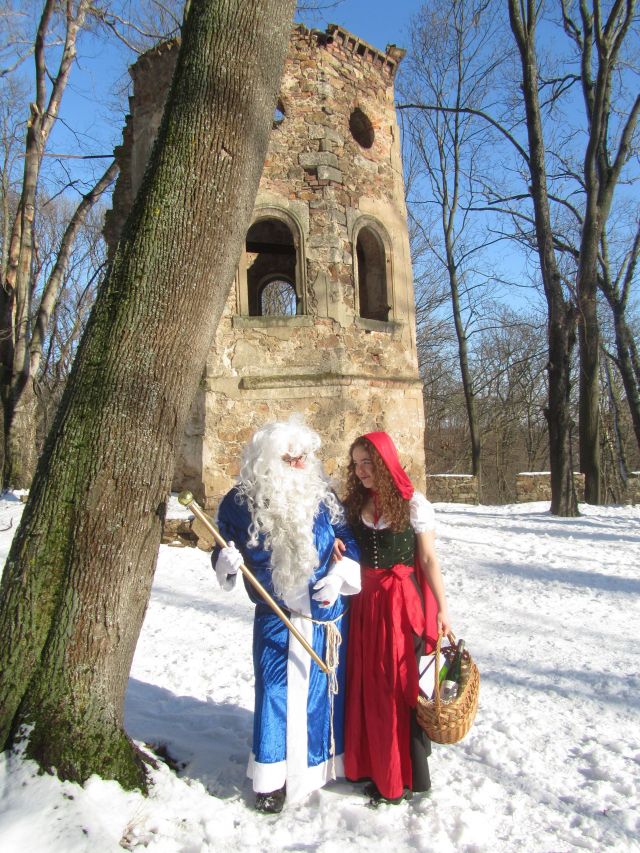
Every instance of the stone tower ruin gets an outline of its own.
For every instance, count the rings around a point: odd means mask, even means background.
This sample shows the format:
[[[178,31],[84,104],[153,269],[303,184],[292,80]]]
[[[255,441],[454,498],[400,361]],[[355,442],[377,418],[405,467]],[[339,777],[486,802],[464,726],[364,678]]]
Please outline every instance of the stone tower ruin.
[[[214,507],[237,473],[241,447],[262,423],[298,412],[323,436],[322,458],[330,475],[341,476],[350,442],[361,433],[383,428],[393,435],[414,483],[424,489],[423,402],[417,362],[414,298],[398,126],[394,106],[394,75],[404,52],[390,45],[383,53],[334,24],[323,33],[298,26],[292,32],[271,138],[244,250],[194,403],[177,461],[174,487],[191,489],[206,507]],[[177,44],[167,43],[145,54],[131,69],[134,87],[123,142],[115,153],[122,169],[104,231],[111,249],[115,245],[141,180],[159,124],[177,54]]]

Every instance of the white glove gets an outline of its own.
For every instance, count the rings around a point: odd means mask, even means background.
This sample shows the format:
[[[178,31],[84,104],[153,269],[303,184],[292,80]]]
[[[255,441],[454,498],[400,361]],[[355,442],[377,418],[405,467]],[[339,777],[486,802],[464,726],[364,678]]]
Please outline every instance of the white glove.
[[[343,578],[336,574],[329,574],[316,582],[313,587],[316,592],[312,595],[313,600],[318,601],[323,607],[329,607],[334,604],[341,591],[343,584]]]
[[[243,562],[243,557],[231,540],[226,547],[220,550],[215,567],[216,575],[220,585],[225,590],[230,590],[235,586],[236,576],[240,566]]]

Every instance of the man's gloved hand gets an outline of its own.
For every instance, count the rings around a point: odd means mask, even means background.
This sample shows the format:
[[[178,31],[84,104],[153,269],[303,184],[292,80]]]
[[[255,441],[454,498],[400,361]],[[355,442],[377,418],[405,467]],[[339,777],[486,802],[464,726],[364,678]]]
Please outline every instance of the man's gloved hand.
[[[226,547],[220,550],[215,567],[216,574],[221,587],[225,590],[230,590],[235,586],[236,576],[240,566],[243,562],[243,557],[231,540]]]
[[[314,584],[314,590],[317,591],[312,595],[313,600],[320,602],[321,606],[328,607],[334,604],[341,591],[343,583],[343,578],[335,574],[329,574]]]

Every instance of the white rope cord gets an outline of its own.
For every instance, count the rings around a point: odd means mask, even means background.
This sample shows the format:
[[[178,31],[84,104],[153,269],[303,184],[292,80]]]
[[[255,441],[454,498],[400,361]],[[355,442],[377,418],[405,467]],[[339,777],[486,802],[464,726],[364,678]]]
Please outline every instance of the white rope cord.
[[[328,669],[327,680],[327,686],[330,710],[330,740],[331,772],[335,778],[335,753],[334,714],[334,701],[339,689],[337,672],[339,661],[339,651],[342,641],[342,637],[337,624],[348,611],[348,607],[342,614],[332,620],[317,620],[304,614],[291,610],[291,614],[299,616],[325,628],[326,634],[326,656],[325,663]]]
[[[335,778],[335,752],[334,719],[334,699],[338,692],[338,683],[337,670],[339,659],[339,651],[342,640],[341,634],[335,622],[326,623],[326,658],[325,662],[329,671],[327,675],[327,686],[329,698],[330,712],[330,739],[331,773]]]

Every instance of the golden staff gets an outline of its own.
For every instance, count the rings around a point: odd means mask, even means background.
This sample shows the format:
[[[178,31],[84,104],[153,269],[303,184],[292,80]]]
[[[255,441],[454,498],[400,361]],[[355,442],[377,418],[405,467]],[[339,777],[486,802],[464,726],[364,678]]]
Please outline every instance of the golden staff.
[[[282,621],[293,635],[327,676],[329,669],[289,619],[282,609],[247,567],[242,563],[239,567],[244,576]],[[190,491],[182,491],[178,497],[180,504],[190,509],[193,513],[207,528],[214,538],[215,542],[222,548],[228,547],[224,539],[213,525],[208,517],[198,505]]]

